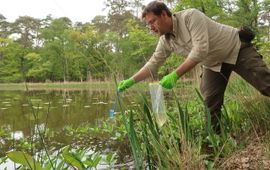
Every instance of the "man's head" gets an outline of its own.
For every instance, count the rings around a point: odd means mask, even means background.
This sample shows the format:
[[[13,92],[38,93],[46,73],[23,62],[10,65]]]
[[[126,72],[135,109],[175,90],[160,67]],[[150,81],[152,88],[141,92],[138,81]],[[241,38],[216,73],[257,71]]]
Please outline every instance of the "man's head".
[[[146,23],[150,28],[153,32],[159,35],[163,35],[172,31],[172,17],[171,19],[172,14],[166,5],[162,2],[156,1],[152,1],[145,7],[142,14],[142,18],[144,19]]]

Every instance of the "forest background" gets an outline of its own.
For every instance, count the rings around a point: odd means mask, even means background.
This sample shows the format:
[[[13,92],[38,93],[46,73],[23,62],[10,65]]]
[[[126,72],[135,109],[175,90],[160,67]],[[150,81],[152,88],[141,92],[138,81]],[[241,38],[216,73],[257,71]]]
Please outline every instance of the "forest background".
[[[155,48],[158,38],[152,34],[145,26],[145,23],[141,21],[140,16],[143,6],[143,0],[106,0],[105,2],[108,13],[106,16],[96,16],[92,21],[84,23],[79,22],[73,23],[68,17],[53,18],[49,15],[45,18],[34,18],[30,16],[21,16],[13,22],[8,22],[4,15],[0,14],[0,83],[41,82],[67,82],[76,81],[80,82],[103,81],[111,81],[114,74],[120,79],[128,78],[140,68],[151,56]],[[264,59],[269,66],[270,62],[270,0],[198,0],[194,1],[184,0],[179,1],[175,0],[166,0],[165,3],[175,12],[188,8],[196,8],[200,10],[208,16],[218,22],[230,25],[238,28],[242,26],[250,26],[256,33],[256,37],[254,43],[264,57]],[[183,58],[176,55],[172,55],[161,68],[158,75],[162,76],[171,71],[180,64]],[[186,76],[192,79],[193,73]]]

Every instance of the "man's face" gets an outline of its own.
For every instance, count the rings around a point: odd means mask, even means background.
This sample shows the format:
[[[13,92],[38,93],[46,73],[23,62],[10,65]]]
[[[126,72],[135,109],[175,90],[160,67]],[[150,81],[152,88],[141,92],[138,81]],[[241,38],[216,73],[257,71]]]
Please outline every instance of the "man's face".
[[[145,19],[146,23],[149,27],[151,31],[160,36],[165,34],[169,32],[170,32],[171,28],[170,20],[170,16],[169,18],[164,10],[160,16],[155,15],[153,12],[151,12],[146,14]]]

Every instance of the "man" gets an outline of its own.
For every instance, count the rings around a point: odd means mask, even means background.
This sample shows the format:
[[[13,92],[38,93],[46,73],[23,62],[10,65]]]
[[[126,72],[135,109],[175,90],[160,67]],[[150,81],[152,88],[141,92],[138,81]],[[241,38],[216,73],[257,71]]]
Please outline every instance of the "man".
[[[220,128],[219,121],[221,114],[221,108],[223,104],[224,94],[231,73],[233,70],[264,95],[270,96],[270,72],[265,63],[263,62],[262,57],[253,46],[250,41],[254,36],[247,31],[242,30],[239,38],[239,30],[235,28],[215,22],[196,9],[188,9],[172,14],[168,8],[164,3],[157,1],[153,1],[146,6],[142,14],[142,17],[153,32],[161,36],[155,51],[149,61],[134,75],[130,79],[120,82],[117,90],[122,91],[130,87],[136,83],[150,76],[166,59],[173,52],[183,55],[187,57],[184,62],[171,73],[164,77],[160,82],[161,86],[168,89],[173,88],[179,78],[194,67],[200,62],[203,66],[203,71],[200,88],[206,104],[211,114],[211,122],[214,129],[217,133],[220,133]]]

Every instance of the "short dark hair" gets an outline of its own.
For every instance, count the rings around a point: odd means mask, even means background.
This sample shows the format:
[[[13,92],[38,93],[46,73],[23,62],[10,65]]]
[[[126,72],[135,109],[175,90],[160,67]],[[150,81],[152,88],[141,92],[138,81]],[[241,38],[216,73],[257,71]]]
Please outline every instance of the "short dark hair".
[[[171,11],[169,9],[163,2],[157,1],[153,1],[151,2],[146,6],[145,7],[143,10],[142,15],[142,19],[144,19],[147,14],[151,12],[153,12],[155,15],[160,16],[163,10],[164,10],[170,18],[172,15]]]

